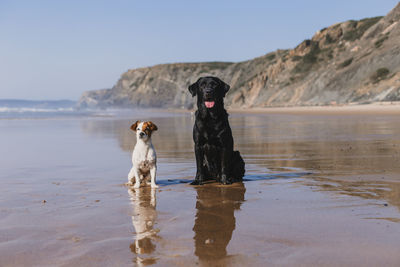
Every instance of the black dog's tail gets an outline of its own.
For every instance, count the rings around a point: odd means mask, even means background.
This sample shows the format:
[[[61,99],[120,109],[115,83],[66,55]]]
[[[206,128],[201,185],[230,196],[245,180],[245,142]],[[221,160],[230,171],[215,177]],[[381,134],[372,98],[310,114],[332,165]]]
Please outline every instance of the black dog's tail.
[[[239,151],[235,151],[233,152],[232,161],[232,167],[233,165],[231,176],[233,181],[231,182],[237,182],[242,181],[243,177],[245,173],[245,163],[242,157],[241,156]]]

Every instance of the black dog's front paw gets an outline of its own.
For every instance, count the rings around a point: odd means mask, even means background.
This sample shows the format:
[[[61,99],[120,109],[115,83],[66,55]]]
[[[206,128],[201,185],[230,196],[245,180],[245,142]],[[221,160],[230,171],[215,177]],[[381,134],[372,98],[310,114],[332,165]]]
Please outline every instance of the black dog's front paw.
[[[194,181],[189,184],[191,185],[203,185],[203,182],[195,179]]]
[[[229,179],[228,179],[226,175],[222,175],[221,178],[221,183],[225,185],[232,184],[232,181]]]
[[[203,185],[204,177],[202,175],[198,174],[197,173],[194,181],[189,184],[193,185]]]

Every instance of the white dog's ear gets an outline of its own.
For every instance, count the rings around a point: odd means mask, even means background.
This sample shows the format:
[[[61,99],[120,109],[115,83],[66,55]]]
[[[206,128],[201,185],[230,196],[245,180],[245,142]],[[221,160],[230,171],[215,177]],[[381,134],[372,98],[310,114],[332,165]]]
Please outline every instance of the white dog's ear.
[[[139,121],[137,121],[133,124],[132,124],[130,128],[131,130],[136,132],[138,124],[141,122]]]
[[[155,131],[159,129],[158,128],[153,122],[149,121],[148,124],[148,126],[151,131]]]

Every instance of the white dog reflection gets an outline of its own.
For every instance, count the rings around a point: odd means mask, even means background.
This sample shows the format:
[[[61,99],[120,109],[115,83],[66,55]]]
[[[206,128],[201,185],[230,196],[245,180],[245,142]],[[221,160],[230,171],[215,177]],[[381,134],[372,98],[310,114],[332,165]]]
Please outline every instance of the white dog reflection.
[[[136,233],[135,240],[130,246],[131,250],[136,256],[135,262],[140,266],[151,264],[156,262],[156,258],[151,257],[156,247],[155,242],[158,238],[157,234],[160,230],[154,228],[155,221],[157,217],[156,204],[156,189],[147,187],[141,187],[143,188],[131,189],[128,190],[133,208],[132,223]]]

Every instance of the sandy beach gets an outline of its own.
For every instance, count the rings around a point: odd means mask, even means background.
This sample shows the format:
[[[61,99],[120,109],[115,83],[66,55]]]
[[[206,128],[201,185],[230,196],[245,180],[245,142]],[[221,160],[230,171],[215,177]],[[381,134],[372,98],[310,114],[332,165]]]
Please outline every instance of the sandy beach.
[[[376,105],[372,108],[338,107],[279,108],[241,112],[231,109],[230,121],[235,141],[235,148],[240,150],[246,163],[246,174],[244,182],[226,186],[210,183],[203,186],[190,186],[187,182],[193,179],[195,170],[192,136],[193,120],[189,112],[141,111],[105,116],[84,116],[80,117],[0,120],[0,146],[2,150],[0,178],[0,266],[174,266],[400,266],[400,115],[400,105]],[[151,120],[160,128],[152,137],[158,156],[158,189],[143,188],[136,190],[124,186],[131,162],[131,153],[136,140],[129,127],[136,119]]]

